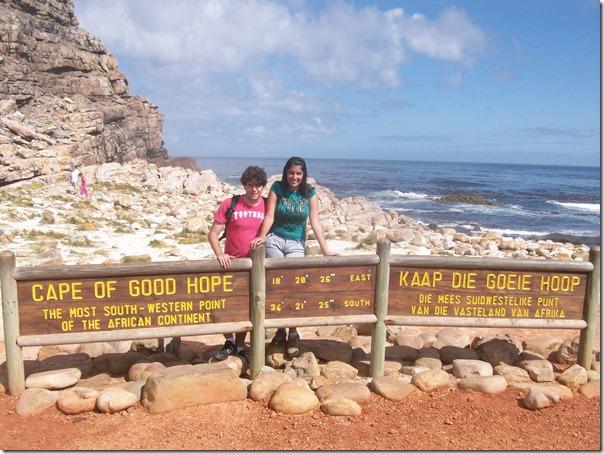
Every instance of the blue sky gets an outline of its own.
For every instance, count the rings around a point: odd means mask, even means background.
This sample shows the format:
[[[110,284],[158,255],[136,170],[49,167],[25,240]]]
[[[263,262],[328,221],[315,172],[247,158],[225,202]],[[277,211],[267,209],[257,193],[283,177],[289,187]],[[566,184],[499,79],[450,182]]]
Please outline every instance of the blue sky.
[[[129,80],[131,93],[149,98],[165,116],[164,137],[170,156],[229,156],[284,157],[296,154],[311,158],[357,158],[570,165],[599,165],[600,111],[600,16],[598,0],[476,0],[366,1],[170,0],[76,0],[76,14],[82,27],[100,38]]]

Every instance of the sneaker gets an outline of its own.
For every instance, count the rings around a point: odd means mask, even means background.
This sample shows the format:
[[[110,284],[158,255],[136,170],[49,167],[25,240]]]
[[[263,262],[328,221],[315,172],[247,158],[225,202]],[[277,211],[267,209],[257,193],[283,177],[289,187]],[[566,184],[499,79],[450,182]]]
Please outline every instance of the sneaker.
[[[226,340],[225,344],[221,349],[214,353],[213,359],[217,361],[221,361],[226,360],[228,356],[233,355],[237,353],[237,346],[230,340]]]
[[[295,358],[299,353],[299,335],[297,331],[290,331],[287,341],[287,346],[286,353],[289,358]]]
[[[283,328],[279,328],[270,343],[276,346],[284,345],[286,342],[286,330]]]

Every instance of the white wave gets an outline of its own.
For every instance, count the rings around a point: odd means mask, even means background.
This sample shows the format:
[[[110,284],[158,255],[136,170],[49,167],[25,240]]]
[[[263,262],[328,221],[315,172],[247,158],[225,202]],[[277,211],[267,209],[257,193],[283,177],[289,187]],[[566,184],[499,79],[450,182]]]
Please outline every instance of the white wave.
[[[594,203],[584,203],[564,202],[560,202],[553,200],[548,200],[547,203],[548,203],[564,207],[565,208],[596,213],[600,213],[600,204]]]
[[[389,190],[385,191],[382,191],[372,194],[372,197],[379,198],[389,198],[406,199],[413,200],[432,199],[436,199],[436,197],[427,195],[429,194],[410,192],[404,192],[397,190]]]
[[[550,232],[529,231],[525,230],[506,229],[488,228],[481,228],[481,230],[495,232],[505,236],[547,236]]]
[[[488,205],[460,204],[455,204],[446,211],[453,212],[477,213],[483,215],[510,215],[526,217],[542,216],[543,213],[528,211],[517,205],[496,206]]]

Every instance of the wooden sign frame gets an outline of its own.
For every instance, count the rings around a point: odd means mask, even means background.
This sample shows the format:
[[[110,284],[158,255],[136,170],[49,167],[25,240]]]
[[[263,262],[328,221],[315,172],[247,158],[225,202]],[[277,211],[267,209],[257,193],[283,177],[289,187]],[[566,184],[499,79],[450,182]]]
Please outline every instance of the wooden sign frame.
[[[588,262],[523,260],[430,256],[390,256],[390,241],[382,240],[377,243],[377,254],[368,255],[273,259],[264,259],[264,246],[254,250],[251,258],[233,260],[231,270],[223,270],[217,260],[150,263],[146,264],[16,268],[15,254],[6,250],[0,253],[0,279],[9,393],[18,396],[24,389],[23,346],[64,344],[251,331],[251,377],[255,378],[265,364],[265,328],[369,323],[373,324],[370,374],[374,377],[384,374],[386,324],[429,326],[462,326],[581,329],[578,363],[586,368],[590,367],[600,294],[600,246],[592,247]],[[193,304],[180,305],[177,312],[199,312],[201,301],[226,301],[234,295],[231,314],[222,313],[201,323],[109,329],[94,328],[88,331],[57,333],[52,317],[41,325],[29,319],[42,313],[43,305],[59,309],[59,299],[70,308],[84,301],[81,318],[76,311],[73,315],[76,320],[84,317],[83,307],[109,307],[94,301],[106,299],[110,282],[123,289],[111,307],[136,306],[140,310],[156,307],[174,309],[164,297]],[[562,291],[564,300],[556,300],[573,317],[489,317],[455,316],[404,312],[422,294],[426,304],[432,304],[442,295],[456,295],[454,305],[462,305],[462,298],[472,294],[484,297],[485,287],[489,290],[497,290],[499,297],[520,298],[561,297],[552,293]],[[187,279],[198,279],[202,277],[208,291],[176,292]],[[278,303],[290,308],[277,316],[266,305]],[[19,298],[23,301],[24,336],[21,334]],[[332,306],[307,308],[321,301],[328,301]],[[295,304],[305,301],[309,306],[295,312]],[[440,306],[451,303],[441,296]],[[143,295],[143,280],[147,283],[147,294]],[[434,299],[429,303],[427,295],[434,291]],[[544,294],[544,275],[549,286]],[[396,288],[397,278],[400,288],[404,282],[405,291]],[[200,300],[200,293],[213,297]],[[225,276],[236,276],[237,284]],[[218,306],[216,314],[226,306]],[[161,281],[154,287],[155,278]],[[272,280],[279,277],[279,284]],[[392,302],[389,314],[389,298]]]

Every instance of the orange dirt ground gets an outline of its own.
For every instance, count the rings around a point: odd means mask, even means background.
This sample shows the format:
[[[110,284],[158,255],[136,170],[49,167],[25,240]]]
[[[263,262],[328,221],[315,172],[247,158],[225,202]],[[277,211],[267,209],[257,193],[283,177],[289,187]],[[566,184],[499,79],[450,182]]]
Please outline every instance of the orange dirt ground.
[[[522,408],[519,404],[521,394],[512,390],[496,396],[456,390],[441,390],[431,394],[417,393],[401,402],[392,402],[375,395],[363,407],[363,414],[358,417],[335,417],[325,415],[318,409],[307,415],[287,416],[274,413],[263,405],[250,400],[193,407],[158,415],[147,414],[141,406],[129,411],[110,415],[95,413],[69,416],[51,408],[38,416],[22,417],[15,414],[16,398],[0,394],[0,448],[7,450],[122,450],[133,449],[158,450],[448,450],[600,450],[600,399],[589,400],[580,395],[549,408],[533,411]]]
[[[15,414],[16,398],[0,393],[0,449],[7,450],[338,450],[601,450],[600,398],[588,399],[577,393],[572,400],[560,402],[549,408],[533,411],[521,407],[522,392],[510,390],[495,396],[460,390],[441,389],[429,394],[418,392],[399,402],[392,402],[372,393],[370,401],[362,404],[363,414],[357,417],[337,417],[324,415],[318,408],[309,414],[294,416],[277,414],[262,404],[249,400],[192,407],[157,415],[149,414],[140,406],[115,414],[88,413],[72,416],[66,415],[53,408],[32,417],[22,417]],[[547,333],[559,339],[571,338],[579,334],[578,330],[481,329],[471,329],[473,336],[507,332],[523,339]],[[224,341],[221,335],[187,338],[187,344],[200,352]],[[302,339],[314,338],[314,328],[301,328]],[[438,328],[427,327],[422,330],[435,332]],[[596,338],[600,339],[598,323]]]

